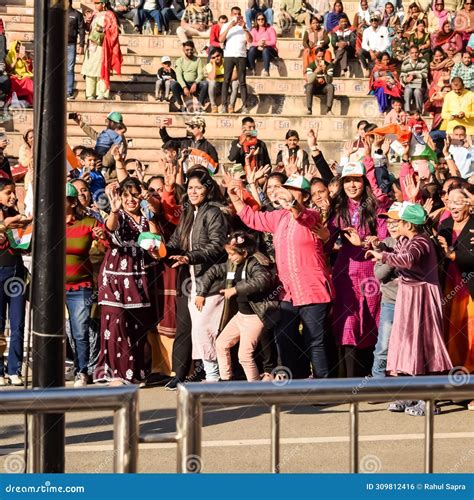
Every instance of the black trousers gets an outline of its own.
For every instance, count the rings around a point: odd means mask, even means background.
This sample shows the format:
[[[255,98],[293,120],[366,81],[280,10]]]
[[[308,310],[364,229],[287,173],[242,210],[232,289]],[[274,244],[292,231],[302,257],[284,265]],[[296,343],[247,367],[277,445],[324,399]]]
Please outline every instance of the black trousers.
[[[371,376],[374,357],[373,355],[374,349],[375,348],[359,349],[353,346],[343,346],[342,351],[346,373],[345,376],[349,378]]]
[[[188,307],[188,297],[184,295],[176,296],[177,308],[176,317],[177,323],[175,340],[173,344],[172,359],[172,369],[180,380],[184,380],[189,373],[192,362],[192,339],[191,335],[192,325]]]
[[[227,107],[233,71],[237,67],[237,72],[241,99],[244,107],[247,105],[247,94],[246,75],[247,57],[226,57],[224,60],[224,79],[222,91],[222,105]]]

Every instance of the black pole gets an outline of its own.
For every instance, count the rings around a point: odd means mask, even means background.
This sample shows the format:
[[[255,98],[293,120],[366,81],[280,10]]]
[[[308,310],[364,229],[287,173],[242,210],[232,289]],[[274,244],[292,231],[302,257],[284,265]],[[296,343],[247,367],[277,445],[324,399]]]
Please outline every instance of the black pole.
[[[35,102],[34,125],[35,143],[35,189],[31,303],[32,309],[33,363],[33,387],[46,388],[64,386],[65,339],[64,334],[65,274],[65,198],[66,164],[65,152],[66,136],[66,27],[67,0],[35,0],[35,35],[34,39],[35,67]],[[60,414],[42,415],[38,432],[33,434],[34,442],[29,444],[37,448],[39,472],[47,473],[64,472],[64,415]]]

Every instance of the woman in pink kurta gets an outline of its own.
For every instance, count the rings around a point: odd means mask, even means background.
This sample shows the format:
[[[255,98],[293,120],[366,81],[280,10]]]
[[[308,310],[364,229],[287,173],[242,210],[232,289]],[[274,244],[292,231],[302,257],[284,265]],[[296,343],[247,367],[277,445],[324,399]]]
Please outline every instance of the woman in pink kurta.
[[[378,282],[374,275],[374,263],[364,257],[364,249],[369,245],[370,237],[375,235],[381,242],[387,235],[386,221],[377,218],[377,214],[383,212],[389,203],[388,197],[383,194],[376,183],[373,158],[366,156],[364,163],[365,167],[359,164],[349,164],[344,167],[341,186],[333,214],[329,221],[328,227],[332,235],[332,243],[340,235],[342,245],[338,253],[333,270],[333,278],[336,294],[332,315],[332,327],[337,343],[342,349],[346,374],[349,377],[362,377],[370,374],[373,361],[373,352],[377,339],[381,296]]]
[[[273,238],[278,275],[281,282],[280,298],[281,302],[281,320],[274,332],[281,362],[294,378],[300,378],[308,376],[309,363],[314,377],[328,377],[329,367],[327,348],[326,316],[332,297],[332,284],[324,253],[322,238],[328,237],[321,228],[321,218],[317,211],[306,208],[302,203],[309,192],[309,183],[300,176],[292,176],[279,191],[278,196],[282,209],[269,212],[255,212],[243,203],[238,190],[230,190],[229,194],[239,216],[248,227],[273,234]],[[303,325],[303,336],[299,331],[300,321]],[[302,187],[297,189],[298,181]]]

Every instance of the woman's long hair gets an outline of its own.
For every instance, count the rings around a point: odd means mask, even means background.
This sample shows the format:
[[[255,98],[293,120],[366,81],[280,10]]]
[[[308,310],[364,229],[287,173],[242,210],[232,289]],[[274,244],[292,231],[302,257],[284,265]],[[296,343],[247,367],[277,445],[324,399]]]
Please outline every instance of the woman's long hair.
[[[362,192],[362,196],[359,202],[360,212],[360,227],[368,229],[371,234],[376,234],[377,224],[377,210],[378,202],[372,191],[371,187],[366,177],[363,177],[364,187],[364,191]],[[334,199],[333,213],[335,214],[338,219],[344,223],[345,227],[352,227],[352,222],[349,207],[349,199],[344,190],[344,179],[341,179],[340,187],[337,194]]]
[[[222,202],[223,198],[221,193],[217,184],[212,178],[206,169],[198,167],[192,168],[187,172],[187,181],[186,190],[191,179],[197,179],[206,189],[204,203],[213,202]],[[183,251],[189,250],[189,238],[194,221],[194,214],[195,208],[189,201],[188,193],[183,196],[182,205],[183,209],[177,229],[180,231],[180,246]]]

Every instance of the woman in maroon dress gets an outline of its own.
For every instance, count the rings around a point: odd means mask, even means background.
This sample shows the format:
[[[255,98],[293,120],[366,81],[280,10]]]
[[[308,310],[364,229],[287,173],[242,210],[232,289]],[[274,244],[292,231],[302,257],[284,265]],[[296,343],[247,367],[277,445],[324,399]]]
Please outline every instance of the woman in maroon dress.
[[[113,184],[107,190],[111,211],[106,223],[106,228],[110,234],[111,244],[105,256],[99,278],[99,303],[101,307],[101,350],[95,376],[96,380],[109,380],[117,384],[129,382],[139,383],[145,379],[144,352],[148,330],[159,322],[153,300],[156,295],[151,287],[157,283],[153,276],[157,276],[161,268],[160,264],[146,251],[136,244],[140,233],[148,231],[157,232],[154,224],[142,215],[140,210],[141,192],[141,184],[136,178],[128,178],[118,186]]]

